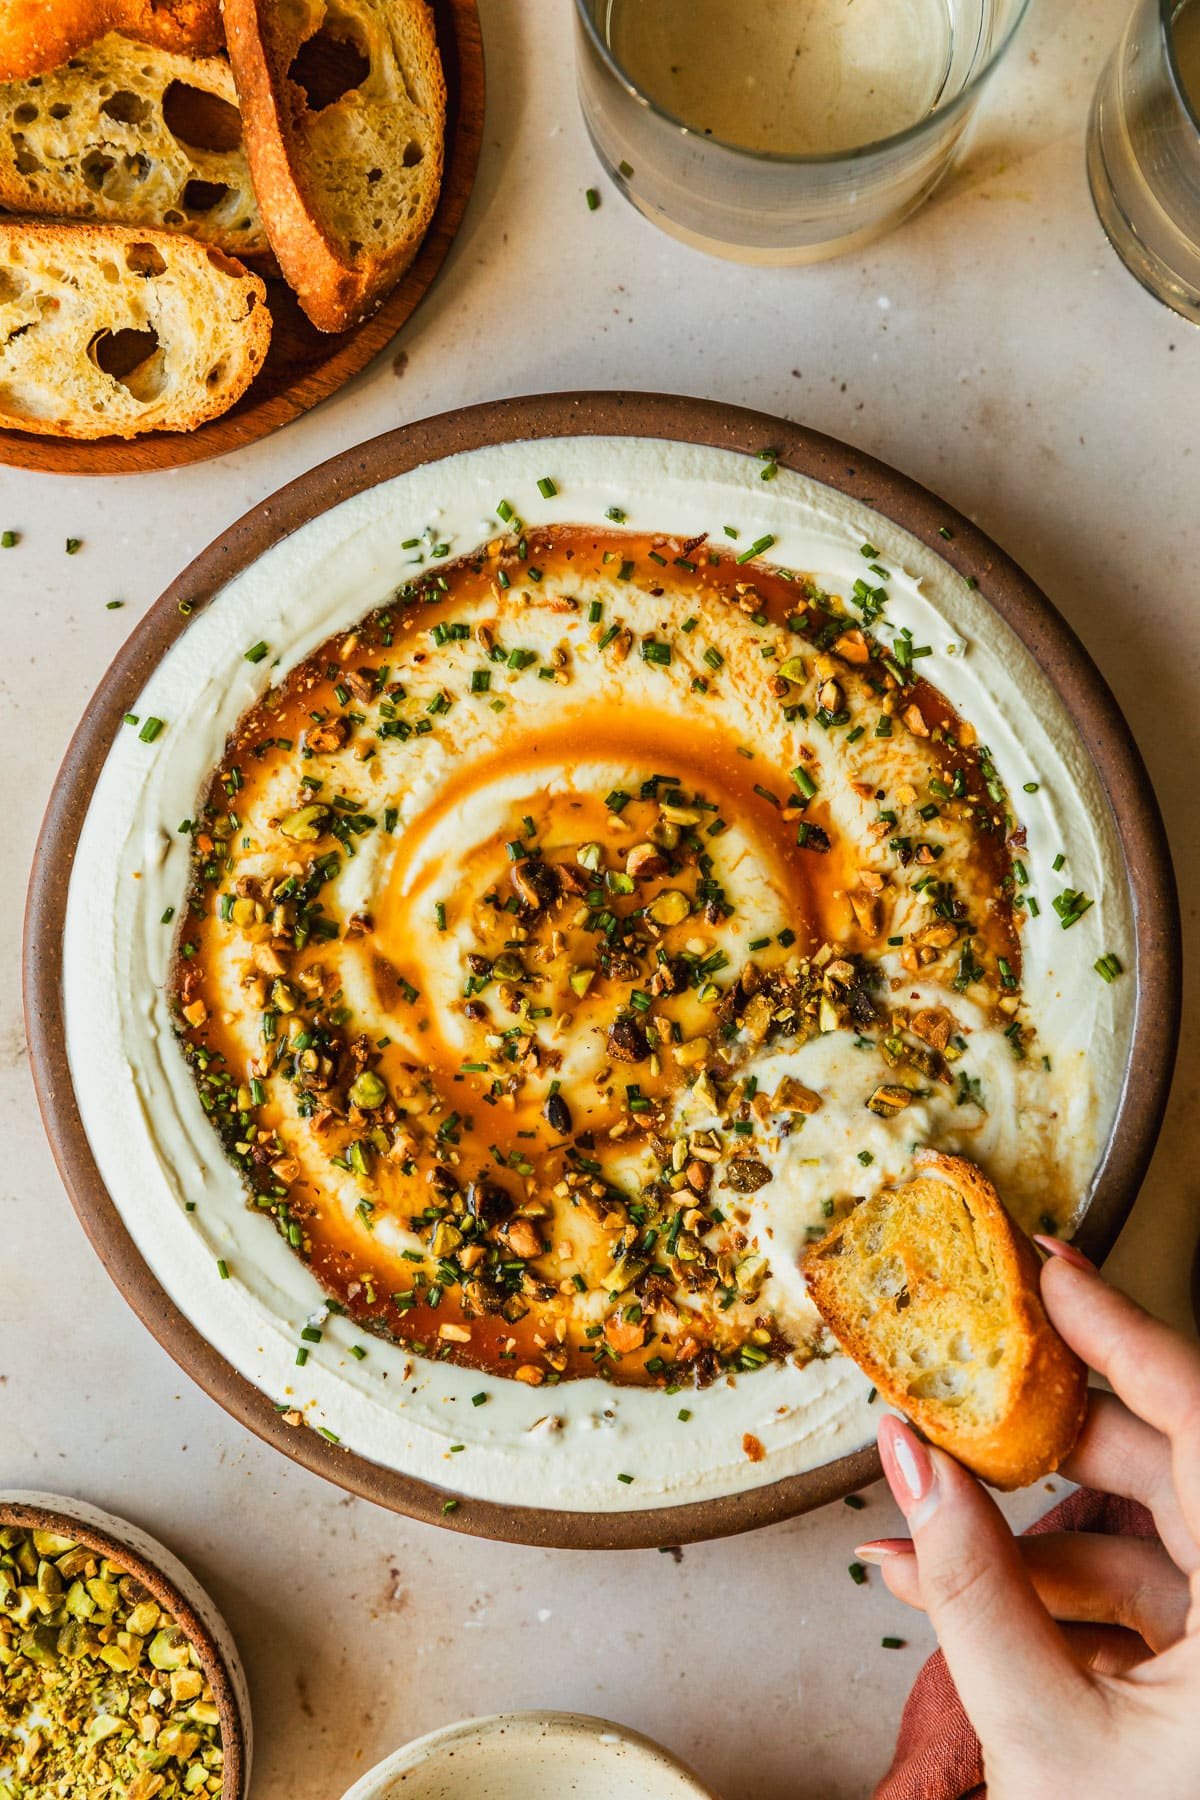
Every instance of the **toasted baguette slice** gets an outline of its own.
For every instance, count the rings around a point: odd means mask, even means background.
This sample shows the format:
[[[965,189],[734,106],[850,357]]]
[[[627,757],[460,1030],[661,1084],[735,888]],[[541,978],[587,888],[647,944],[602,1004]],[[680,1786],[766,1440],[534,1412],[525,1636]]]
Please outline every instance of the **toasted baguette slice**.
[[[441,184],[445,126],[445,85],[428,0],[225,0],[224,17],[230,57],[242,106],[250,168],[274,256],[313,325],[335,333],[356,324],[375,310],[412,260],[433,216]]]
[[[268,249],[247,166],[234,84],[228,64],[222,57],[192,58],[142,45],[115,33],[80,51],[61,67],[25,81],[0,84],[0,206],[13,211],[184,230],[235,255],[261,254]]]
[[[113,226],[0,221],[0,425],[41,434],[78,438],[129,437],[151,430],[188,430],[226,411],[243,393],[264,360],[272,329],[262,280],[222,252],[177,234]]]
[[[909,1416],[924,1434],[998,1489],[1019,1488],[1056,1469],[1075,1443],[1086,1408],[1086,1368],[1051,1327],[1040,1298],[1038,1257],[980,1170],[963,1159],[928,1150],[918,1153],[916,1179],[866,1201],[810,1249],[804,1264],[810,1294],[829,1329],[890,1403]]]
[[[21,80],[59,67],[78,51],[114,30],[170,52],[213,55],[224,44],[219,0],[0,0],[0,81]]]

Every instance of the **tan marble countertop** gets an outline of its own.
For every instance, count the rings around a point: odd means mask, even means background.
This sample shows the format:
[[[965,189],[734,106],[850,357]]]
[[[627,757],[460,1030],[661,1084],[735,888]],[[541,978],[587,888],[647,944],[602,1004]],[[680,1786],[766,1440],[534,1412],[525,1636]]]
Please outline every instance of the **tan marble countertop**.
[[[895,1530],[898,1518],[881,1487],[860,1515],[840,1506],[749,1537],[683,1551],[600,1556],[513,1550],[417,1526],[336,1492],[266,1449],[195,1389],[134,1319],[89,1249],[61,1189],[37,1119],[19,1019],[18,941],[25,880],[43,805],[77,715],[122,637],[181,566],[246,508],[318,460],[409,419],[491,396],[576,386],[662,388],[752,404],[844,437],[923,480],[990,531],[1043,585],[1094,654],[1132,723],[1168,819],[1195,964],[1200,738],[1199,334],[1143,293],[1112,256],[1092,214],[1082,161],[1088,99],[1128,0],[1071,0],[1039,7],[988,101],[963,165],[922,214],[857,259],[803,271],[760,271],[708,261],[654,233],[599,178],[575,105],[568,0],[480,0],[490,71],[484,161],[466,225],[439,283],[399,341],[346,391],[280,435],[220,462],[162,475],[87,481],[0,471],[0,526],[22,532],[18,549],[0,554],[4,771],[10,810],[0,920],[0,1476],[4,1484],[78,1493],[140,1522],[189,1560],[225,1608],[250,1667],[257,1740],[255,1800],[333,1800],[367,1765],[406,1739],[458,1716],[533,1705],[599,1712],[647,1731],[690,1759],[727,1800],[858,1800],[886,1765],[900,1705],[930,1640],[923,1623],[890,1599],[875,1575],[859,1589],[846,1576],[855,1537]],[[1109,1267],[1155,1310],[1183,1323],[1200,1185],[1194,1148],[1198,1065],[1194,1003],[1171,1112],[1147,1185]],[[1010,1503],[1014,1519],[1030,1520],[1047,1501],[1040,1489]],[[600,184],[603,206],[589,213],[583,190]],[[898,1653],[879,1646],[893,1632],[909,1640]]]

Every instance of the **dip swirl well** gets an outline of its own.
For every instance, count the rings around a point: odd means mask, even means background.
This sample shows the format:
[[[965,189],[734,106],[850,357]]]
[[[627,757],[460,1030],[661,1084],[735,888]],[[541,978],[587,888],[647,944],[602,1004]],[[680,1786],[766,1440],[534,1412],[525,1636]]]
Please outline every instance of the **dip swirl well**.
[[[1022,1129],[1020,1167],[1004,1170],[1007,1199],[1026,1224],[1067,1218],[1075,1199],[1055,1157],[1055,1097],[1021,990],[1025,837],[987,747],[921,672],[929,647],[887,624],[887,574],[864,545],[863,578],[843,597],[767,562],[771,541],[687,540],[567,525],[524,532],[509,510],[504,533],[469,557],[445,561],[289,671],[243,716],[192,822],[192,879],[170,984],[173,1015],[202,1101],[257,1208],[310,1267],[338,1310],[413,1350],[539,1385],[581,1375],[672,1387],[826,1351],[796,1266],[798,1250],[925,1141],[987,1146],[993,1080]]]

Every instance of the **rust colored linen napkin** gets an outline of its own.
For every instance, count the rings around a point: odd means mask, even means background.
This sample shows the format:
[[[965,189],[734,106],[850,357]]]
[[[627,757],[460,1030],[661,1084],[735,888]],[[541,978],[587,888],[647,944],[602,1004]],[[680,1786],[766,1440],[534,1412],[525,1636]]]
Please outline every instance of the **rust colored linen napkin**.
[[[918,1677],[903,1712],[895,1754],[890,1770],[875,1790],[873,1800],[985,1800],[986,1790],[981,1750],[940,1650],[928,1660]],[[1075,1531],[1146,1538],[1157,1536],[1150,1512],[1138,1503],[1080,1488],[1030,1528],[1030,1535],[1059,1531]]]

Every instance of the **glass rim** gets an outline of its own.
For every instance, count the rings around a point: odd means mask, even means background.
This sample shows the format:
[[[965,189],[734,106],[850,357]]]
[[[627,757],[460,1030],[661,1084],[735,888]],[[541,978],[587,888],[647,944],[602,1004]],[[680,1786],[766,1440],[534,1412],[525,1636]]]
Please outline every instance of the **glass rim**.
[[[798,153],[757,150],[714,136],[703,135],[645,93],[624,70],[599,31],[588,0],[575,0],[576,16],[597,55],[628,95],[664,122],[687,136],[737,157],[766,165],[797,168],[855,162],[908,144],[961,109],[976,96],[1008,50],[1034,0],[1014,0],[1013,16],[983,63],[945,107],[936,106],[903,130],[843,150]],[[1160,0],[1165,15],[1173,0]]]
[[[1173,27],[1175,16],[1182,8],[1185,0],[1159,0],[1160,27],[1168,73],[1177,100],[1196,131],[1200,134],[1200,107],[1194,105],[1188,92],[1183,83],[1176,52]]]

